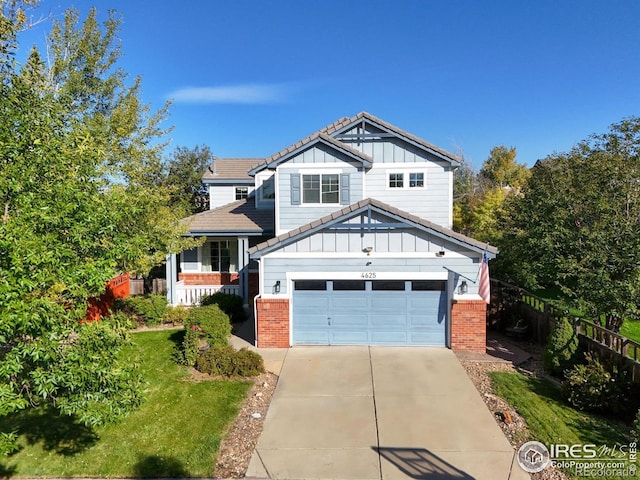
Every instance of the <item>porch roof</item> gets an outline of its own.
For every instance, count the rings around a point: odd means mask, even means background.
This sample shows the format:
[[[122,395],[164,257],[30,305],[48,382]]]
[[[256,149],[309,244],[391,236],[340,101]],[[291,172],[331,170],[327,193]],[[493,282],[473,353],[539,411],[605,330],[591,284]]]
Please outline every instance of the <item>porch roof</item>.
[[[199,213],[181,220],[181,224],[188,225],[187,236],[226,235],[272,235],[275,230],[274,209],[257,209],[253,198],[233,202],[215,209]]]

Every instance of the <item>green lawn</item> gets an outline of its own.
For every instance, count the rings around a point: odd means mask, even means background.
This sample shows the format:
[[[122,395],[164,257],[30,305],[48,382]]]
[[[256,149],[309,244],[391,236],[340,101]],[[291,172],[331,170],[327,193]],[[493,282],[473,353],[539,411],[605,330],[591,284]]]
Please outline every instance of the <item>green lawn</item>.
[[[216,455],[222,438],[229,424],[234,419],[251,384],[247,382],[215,380],[196,383],[189,380],[188,370],[175,364],[171,358],[175,343],[183,335],[180,330],[133,333],[134,348],[129,352],[133,357],[138,356],[147,384],[144,404],[118,423],[95,429],[91,429],[75,423],[68,417],[59,417],[50,411],[42,409],[26,412],[9,419],[3,419],[0,428],[19,427],[21,435],[20,442],[23,448],[0,465],[0,475],[74,477],[213,477]]]
[[[525,376],[519,373],[501,372],[491,372],[490,376],[493,382],[496,394],[502,397],[510,403],[527,422],[533,440],[540,441],[546,445],[553,444],[594,444],[599,447],[606,445],[610,447],[629,443],[627,436],[629,427],[600,416],[578,411],[565,404],[561,399],[559,389],[547,380]],[[602,480],[610,477],[596,477]]]

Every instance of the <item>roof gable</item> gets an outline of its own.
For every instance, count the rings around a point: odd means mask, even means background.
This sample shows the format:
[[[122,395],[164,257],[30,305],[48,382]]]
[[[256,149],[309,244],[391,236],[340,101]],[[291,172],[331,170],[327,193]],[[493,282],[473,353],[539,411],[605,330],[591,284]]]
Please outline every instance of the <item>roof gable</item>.
[[[279,152],[265,159],[264,162],[249,170],[248,174],[253,175],[267,168],[273,168],[306,150],[318,144],[322,144],[353,159],[366,167],[370,167],[373,161],[371,157],[348,145],[333,138],[325,133],[324,129],[307,137]]]
[[[325,128],[325,133],[338,140],[347,140],[351,141],[364,140],[368,138],[378,138],[386,136],[396,137],[426,153],[433,155],[449,163],[455,167],[459,166],[461,162],[461,158],[404,130],[397,127],[367,112],[362,112],[350,118],[344,118]],[[366,133],[366,125],[369,124],[384,133]],[[362,125],[362,133],[354,134],[345,133],[360,125]]]
[[[285,233],[253,247],[248,251],[253,258],[259,258],[263,255],[280,249],[303,238],[314,234],[322,230],[330,228],[350,228],[348,220],[370,211],[374,211],[388,217],[391,221],[387,223],[371,223],[371,228],[416,228],[447,241],[480,253],[487,251],[489,258],[495,258],[498,250],[494,247],[440,226],[421,218],[374,199],[368,198],[298,228]]]

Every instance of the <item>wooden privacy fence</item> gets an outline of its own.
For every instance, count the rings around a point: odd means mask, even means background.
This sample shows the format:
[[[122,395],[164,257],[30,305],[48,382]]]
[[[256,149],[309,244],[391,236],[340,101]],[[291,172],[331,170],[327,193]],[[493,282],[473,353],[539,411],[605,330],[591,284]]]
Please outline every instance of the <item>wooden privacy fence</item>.
[[[141,295],[146,293],[150,293],[160,295],[165,295],[167,292],[167,282],[165,278],[159,278],[149,279],[140,278],[136,279],[130,279],[130,291],[131,295]],[[146,288],[144,287],[146,282]]]
[[[589,351],[596,351],[610,359],[623,361],[632,371],[634,381],[640,383],[640,343],[607,329],[595,321],[574,315],[519,287],[492,279],[491,284],[492,299],[490,308],[488,312],[488,321],[490,326],[502,330],[520,321],[524,320],[528,326],[528,332],[534,341],[541,343],[546,343],[547,338],[556,322],[562,318],[568,319],[572,324],[579,338],[580,344]]]

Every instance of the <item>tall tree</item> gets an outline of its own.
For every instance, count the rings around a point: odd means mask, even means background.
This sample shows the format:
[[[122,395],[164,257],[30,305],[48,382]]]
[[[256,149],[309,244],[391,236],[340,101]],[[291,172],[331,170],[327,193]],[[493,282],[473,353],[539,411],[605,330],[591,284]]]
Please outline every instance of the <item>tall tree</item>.
[[[617,331],[625,318],[640,318],[640,200],[640,118],[630,118],[613,125],[608,133],[593,136],[577,145],[568,153],[554,154],[537,163],[532,170],[532,179],[509,207],[500,262],[514,279],[526,282],[530,286],[558,286],[580,309],[594,316],[605,316],[607,327]]]
[[[455,230],[483,241],[491,243],[497,243],[502,235],[498,218],[504,208],[505,203],[511,195],[518,193],[529,177],[529,172],[525,165],[516,162],[517,150],[513,147],[496,146],[491,151],[489,156],[477,174],[465,162],[454,174],[454,207],[453,214]]]
[[[33,49],[23,67],[16,63],[17,31],[25,26],[24,1],[0,0],[0,171],[0,312],[0,415],[47,404],[92,426],[116,418],[140,402],[140,379],[134,368],[120,356],[127,336],[114,322],[83,323],[88,298],[101,294],[106,281],[120,271],[145,271],[171,251],[179,251],[184,244],[176,221],[185,213],[169,207],[169,197],[157,183],[155,175],[161,171],[162,130],[159,126],[167,111],[151,114],[139,97],[139,79],[127,85],[127,76],[115,66],[119,53],[116,43],[118,23],[113,13],[101,27],[94,9],[81,25],[77,12],[68,11],[62,23],[56,23],[49,39],[49,65],[45,65],[39,52]],[[0,433],[0,453],[16,448],[15,432]]]
[[[166,186],[171,189],[171,203],[183,207],[191,214],[202,212],[209,209],[209,196],[208,189],[202,182],[202,176],[206,169],[210,166],[213,159],[213,154],[208,146],[202,145],[190,149],[186,147],[177,147],[167,162]]]
[[[517,189],[524,185],[529,175],[528,170],[525,165],[520,164],[516,162],[517,151],[515,147],[496,146],[491,151],[489,157],[485,160],[479,173],[479,177],[488,183],[489,188],[504,188]]]

